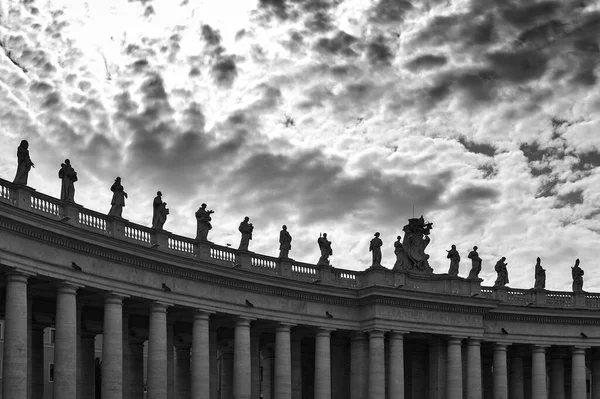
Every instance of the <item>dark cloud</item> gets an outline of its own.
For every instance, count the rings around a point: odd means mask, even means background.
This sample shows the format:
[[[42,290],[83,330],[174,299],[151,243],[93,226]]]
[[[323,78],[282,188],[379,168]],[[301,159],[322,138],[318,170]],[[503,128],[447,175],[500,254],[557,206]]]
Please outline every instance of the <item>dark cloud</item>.
[[[492,145],[484,143],[477,143],[470,140],[463,136],[458,138],[458,140],[469,152],[481,154],[492,157],[496,154],[496,148]]]
[[[394,56],[383,35],[379,35],[367,45],[367,57],[372,65],[379,65],[388,66],[392,63]]]
[[[492,43],[496,40],[495,31],[495,20],[492,14],[488,14],[482,17],[476,17],[468,13],[461,13],[434,17],[427,26],[420,31],[415,40],[416,46],[427,45],[439,46],[447,44],[458,44],[466,47],[473,46],[487,45]]]
[[[578,163],[574,164],[573,167],[574,170],[588,170],[600,167],[600,152],[594,151],[589,151],[581,154],[577,154],[578,158]]]
[[[547,59],[545,55],[531,50],[518,50],[514,51],[499,51],[487,53],[488,66],[498,73],[500,79],[506,80],[515,83],[520,83],[534,79],[540,78],[544,73],[547,67]]]
[[[424,69],[430,69],[439,67],[443,66],[448,62],[447,57],[442,55],[429,54],[425,54],[415,58],[407,63],[406,67],[412,71],[416,71]]]
[[[289,7],[286,0],[259,0],[259,7],[262,11],[266,12],[265,16],[268,20],[273,16],[281,20],[285,20],[296,15],[290,15]]]
[[[213,65],[211,71],[215,79],[220,86],[230,88],[238,74],[238,72],[235,60],[233,56],[223,56],[217,61]]]
[[[513,2],[507,2],[505,6],[500,12],[504,20],[518,27],[528,26],[538,21],[551,18],[556,15],[560,8],[560,4],[558,2],[550,1],[542,1],[531,4],[526,4],[522,6],[518,6]]]
[[[348,57],[354,57],[358,55],[350,46],[357,42],[357,38],[342,31],[338,31],[333,37],[329,38],[323,38],[319,39],[315,45],[316,50],[321,53],[335,55],[342,55]]]
[[[202,38],[208,45],[213,46],[219,46],[221,42],[221,36],[218,30],[214,30],[211,26],[204,24],[201,29],[201,34]]]
[[[319,11],[307,17],[303,25],[309,30],[313,32],[326,32],[332,30],[334,27],[333,22],[331,16],[327,12]]]
[[[376,22],[388,23],[391,22],[401,22],[404,18],[407,12],[413,9],[413,6],[411,2],[403,0],[380,0],[373,8],[371,11],[371,19]]]
[[[498,75],[494,72],[486,69],[479,70],[467,69],[459,69],[451,71],[445,72],[435,77],[434,83],[422,91],[422,96],[423,104],[426,108],[446,99],[451,94],[461,94],[461,100],[465,106],[471,107],[490,102],[494,98],[496,91],[496,79],[489,78]]]
[[[577,205],[578,204],[582,204],[584,200],[583,195],[583,190],[579,189],[570,192],[566,194],[558,195],[555,202],[554,206],[560,208],[567,206]]]

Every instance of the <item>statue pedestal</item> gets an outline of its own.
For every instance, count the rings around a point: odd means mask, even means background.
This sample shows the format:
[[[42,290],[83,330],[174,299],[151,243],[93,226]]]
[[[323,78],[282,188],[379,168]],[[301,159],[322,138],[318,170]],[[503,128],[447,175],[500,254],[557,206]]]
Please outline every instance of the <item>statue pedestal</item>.
[[[251,265],[252,253],[248,251],[238,250],[236,254],[236,262],[235,260],[236,265],[242,269],[249,270],[251,269]]]
[[[292,275],[292,264],[293,260],[289,258],[280,258],[278,264],[279,267],[278,274],[283,277],[291,277]]]
[[[362,285],[363,287],[372,286],[382,286],[386,285],[386,277],[388,269],[382,266],[373,266],[363,271]]]
[[[470,295],[473,296],[477,296],[481,294],[481,283],[483,279],[478,278],[475,278],[471,279],[467,279],[470,285]]]
[[[200,259],[206,260],[210,259],[211,255],[211,251],[210,242],[206,240],[197,240],[195,246],[195,251],[196,256]]]
[[[584,291],[580,291],[578,292],[574,292],[573,298],[574,300],[574,306],[580,308],[586,307],[585,306],[585,293]]]
[[[31,209],[31,200],[32,192],[37,191],[30,187],[22,185],[14,185],[11,194],[12,194],[11,198],[15,205],[20,208],[27,210]]]
[[[533,296],[535,304],[539,306],[545,306],[547,301],[546,298],[546,290],[541,288],[535,289],[534,287],[533,292]]]
[[[154,229],[152,236],[151,242],[153,247],[157,246],[158,247],[163,247],[163,249],[168,249],[168,236],[169,232],[165,230],[159,229]]]
[[[79,214],[82,206],[76,203],[63,201],[61,207],[61,216],[64,221],[70,224],[75,226],[79,225]]]
[[[111,235],[115,238],[122,239],[125,237],[124,230],[126,219],[120,217],[114,216],[107,216],[108,221],[107,226],[109,230]]]
[[[318,279],[323,283],[324,282],[330,282],[332,279],[332,266],[328,265],[321,265],[317,264],[318,275]]]
[[[495,299],[505,302],[507,301],[507,295],[508,287],[504,286],[497,286],[499,287],[494,287],[493,286]]]

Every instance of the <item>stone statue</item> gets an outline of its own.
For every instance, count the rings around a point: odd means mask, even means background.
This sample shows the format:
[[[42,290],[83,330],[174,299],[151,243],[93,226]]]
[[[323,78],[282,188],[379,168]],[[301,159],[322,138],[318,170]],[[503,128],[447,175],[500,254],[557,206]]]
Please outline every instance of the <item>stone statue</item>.
[[[431,274],[433,270],[428,263],[429,255],[424,252],[430,241],[429,235],[432,228],[433,223],[425,223],[423,216],[419,218],[413,218],[408,220],[409,223],[402,228],[405,233],[402,245],[404,252],[405,261],[398,267],[395,266],[395,269],[414,271]]]
[[[317,266],[330,266],[329,258],[332,254],[331,242],[327,240],[327,234],[323,233],[318,240],[318,244],[320,249],[321,255],[317,264]]]
[[[509,283],[508,274],[507,267],[506,269],[507,263],[503,262],[507,259],[503,257],[496,263],[495,268],[496,273],[497,271],[497,278],[495,282],[494,287],[498,287],[505,286]]]
[[[121,184],[121,178],[117,177],[114,182],[110,189],[113,193],[111,204],[111,208],[107,216],[122,217],[122,211],[125,204],[125,200],[128,196]]]
[[[65,159],[64,163],[61,164],[61,168],[58,173],[59,178],[62,180],[61,193],[61,200],[74,203],[74,197],[75,191],[74,184],[77,180],[77,174],[71,165],[69,159]]]
[[[468,254],[468,258],[471,259],[472,263],[472,267],[467,278],[470,279],[478,279],[479,277],[479,273],[481,272],[482,264],[482,260],[479,256],[477,251],[478,247],[474,246],[472,251]]]
[[[455,245],[451,245],[451,250],[447,251],[447,258],[450,259],[450,265],[448,273],[449,276],[458,276],[460,257]]]
[[[160,229],[162,230],[165,223],[170,210],[166,208],[167,203],[162,201],[162,194],[159,190],[156,196],[153,201],[153,210],[152,229]]]
[[[241,234],[241,239],[240,244],[238,249],[244,251],[248,251],[249,242],[252,238],[253,227],[252,223],[249,223],[249,217],[245,217],[243,221],[239,224],[239,230]]]
[[[292,238],[290,234],[287,230],[287,226],[283,224],[281,232],[280,230],[279,242],[280,244],[279,250],[280,248],[279,258],[288,258],[289,252],[291,249],[291,244]]]
[[[542,268],[541,264],[541,260],[538,256],[537,259],[535,267],[535,280],[534,289],[545,289],[546,275],[546,270]]]
[[[200,240],[207,241],[207,237],[208,233],[212,228],[211,223],[212,219],[210,215],[215,211],[205,209],[208,206],[204,203],[202,203],[200,208],[195,212],[195,216],[197,221],[197,229],[196,240]]]
[[[375,236],[370,242],[369,251],[372,252],[372,263],[371,267],[381,267],[382,254],[381,249],[383,242],[379,237],[381,233],[377,232],[373,235]]]
[[[397,240],[394,244],[394,252],[396,256],[396,261],[394,265],[394,269],[396,270],[400,270],[404,269],[405,261],[407,258],[407,256],[404,250],[401,240],[401,236],[397,236]]]
[[[580,268],[579,263],[580,265],[580,259],[576,259],[575,265],[572,268],[572,276],[573,280],[572,287],[573,292],[583,292],[583,279],[584,271]]]
[[[17,150],[17,154],[18,164],[16,174],[13,182],[14,184],[27,185],[28,178],[28,174],[31,168],[35,167],[33,163],[30,158],[28,148],[28,143],[26,140],[22,140]]]

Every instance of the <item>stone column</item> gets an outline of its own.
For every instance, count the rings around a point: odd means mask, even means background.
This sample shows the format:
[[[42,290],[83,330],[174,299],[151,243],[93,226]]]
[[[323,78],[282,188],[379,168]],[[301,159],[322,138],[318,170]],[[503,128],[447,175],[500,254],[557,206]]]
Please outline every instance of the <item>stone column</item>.
[[[511,377],[510,392],[511,392],[510,397],[512,399],[524,399],[524,382],[523,359],[520,353],[517,353],[510,361],[510,373]]]
[[[250,325],[251,319],[241,317],[237,319],[234,334],[234,366],[233,373],[234,378],[233,393],[233,399],[247,399],[251,397],[251,367],[250,344]]]
[[[462,366],[462,349],[461,344],[462,338],[456,337],[450,337],[447,342],[448,355],[447,356],[447,398],[463,398]]]
[[[562,357],[555,355],[551,357],[550,370],[550,399],[561,399],[565,398],[564,370],[564,362]]]
[[[392,331],[389,335],[389,369],[388,373],[389,377],[389,397],[396,399],[404,399],[404,334],[399,332]]]
[[[55,332],[54,359],[54,381],[53,386],[54,398],[69,399],[76,399],[76,381],[77,375],[76,371],[77,367],[76,360],[77,345],[76,336],[76,293],[79,287],[66,283],[61,283],[57,288]]]
[[[261,360],[262,374],[261,390],[262,398],[260,399],[274,399],[274,372],[273,374],[274,366],[274,349],[270,344],[262,348],[262,356]]]
[[[545,346],[534,345],[532,349],[532,399],[547,399],[546,373]]]
[[[96,334],[83,331],[81,335],[80,345],[79,349],[81,362],[79,367],[81,367],[82,389],[81,394],[82,396],[77,399],[95,399],[95,336]]]
[[[261,399],[260,374],[260,333],[256,331],[252,330],[250,335],[251,347],[251,399]]]
[[[175,387],[174,383],[175,377],[174,352],[174,324],[172,320],[171,321],[167,314],[167,378],[167,399],[175,399]]]
[[[369,357],[368,350],[368,338],[366,334],[362,332],[355,332],[351,339],[351,399],[364,399],[368,397],[368,361]]]
[[[31,385],[31,399],[44,398],[44,384],[45,380],[44,369],[44,326],[42,325],[32,324],[31,337],[31,374],[32,378]]]
[[[209,360],[210,376],[210,399],[218,399],[219,386],[218,369],[217,365],[218,363],[217,354],[218,350],[217,345],[217,328],[209,325],[209,350],[210,356]]]
[[[210,369],[211,365],[210,358],[211,354],[210,350],[209,313],[198,309],[194,314],[192,336],[192,363],[191,370],[193,376],[191,382],[191,397],[194,399],[210,399]]]
[[[385,399],[385,369],[384,358],[385,354],[384,345],[384,332],[380,330],[371,330],[369,333],[369,382],[368,399]]]
[[[502,343],[495,343],[493,349],[493,399],[508,399],[508,389],[507,366],[507,345]]]
[[[159,302],[155,302],[150,306],[147,370],[147,399],[165,399],[167,396],[167,324],[166,320],[167,316],[167,305]]]
[[[183,344],[177,344],[175,348],[176,349],[175,380],[175,391],[176,399],[191,399],[191,380],[190,357],[190,350],[191,348],[189,344],[181,343]],[[206,377],[208,377],[208,370],[206,370]]]
[[[596,348],[593,349],[592,368],[591,395],[591,399],[600,399],[600,349]]]
[[[585,348],[579,347],[574,347],[572,350],[572,366],[571,389],[571,399],[586,399],[586,379],[585,356]]]
[[[482,380],[481,357],[481,339],[469,339],[467,342],[467,374],[466,378],[467,384],[467,399],[482,399]],[[506,373],[506,364],[505,366],[505,375]]]
[[[28,372],[27,357],[27,308],[27,284],[28,276],[14,272],[9,272],[6,277],[6,293],[4,334],[2,380],[2,397],[13,399],[27,399],[27,376]]]
[[[124,296],[112,293],[105,296],[104,307],[103,340],[101,373],[102,371],[101,395],[103,399],[122,399],[123,395],[123,318],[122,310]]]
[[[129,338],[130,362],[130,372],[131,380],[130,399],[143,399],[144,375],[144,344],[145,340],[142,338]],[[126,399],[125,395],[123,399]]]
[[[292,366],[292,399],[302,399],[302,342],[301,337],[292,335],[291,342],[292,360],[291,358]]]
[[[233,387],[234,375],[233,356],[234,358],[233,350],[230,344],[227,346],[221,346],[220,365],[220,385],[219,389],[220,395],[218,399],[233,399]]]
[[[318,329],[316,334],[315,349],[315,375],[314,384],[315,390],[314,399],[331,399],[331,355],[330,338],[331,330],[323,329]]]
[[[275,381],[274,388],[274,397],[278,399],[291,399],[292,391],[291,386],[292,380],[291,369],[291,333],[289,324],[280,324],[276,327],[275,348],[275,364],[274,377]]]
[[[132,369],[131,362],[132,362],[130,341],[129,314],[130,313],[123,308],[122,315],[122,351],[123,355],[122,370],[123,368],[122,376],[123,386],[122,390],[124,398],[132,398],[132,391],[135,389],[132,383],[132,377],[131,373]]]
[[[447,365],[447,352],[446,341],[439,338],[435,338],[429,342],[429,399],[445,399],[446,395],[447,375],[446,371]]]

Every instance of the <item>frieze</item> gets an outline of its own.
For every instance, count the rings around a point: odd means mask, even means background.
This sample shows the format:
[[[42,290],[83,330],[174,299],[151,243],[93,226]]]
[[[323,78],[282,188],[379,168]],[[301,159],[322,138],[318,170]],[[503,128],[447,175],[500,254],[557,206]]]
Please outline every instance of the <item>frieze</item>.
[[[422,323],[435,324],[440,324],[454,326],[464,326],[483,327],[483,320],[481,316],[425,310],[399,308],[384,306],[377,306],[376,311],[376,315],[383,318]]]
[[[532,314],[528,315],[522,314],[511,314],[489,313],[484,316],[485,320],[503,321],[522,322],[537,323],[560,324],[591,325],[600,325],[600,317],[576,317],[541,315]]]

